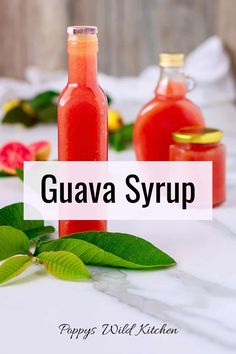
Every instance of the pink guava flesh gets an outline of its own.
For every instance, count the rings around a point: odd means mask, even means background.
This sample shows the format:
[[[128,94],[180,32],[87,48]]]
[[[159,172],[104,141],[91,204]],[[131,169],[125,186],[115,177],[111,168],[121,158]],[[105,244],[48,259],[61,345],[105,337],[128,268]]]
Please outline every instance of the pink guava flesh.
[[[29,148],[34,155],[36,160],[40,161],[44,161],[48,160],[51,150],[51,146],[49,142],[47,141],[39,141],[34,143],[33,143],[29,145]]]
[[[30,161],[34,160],[34,155],[32,151],[26,146],[23,144],[19,142],[9,142],[2,146],[0,150],[0,166],[3,171],[10,174],[16,174],[16,168],[23,168],[24,161]]]

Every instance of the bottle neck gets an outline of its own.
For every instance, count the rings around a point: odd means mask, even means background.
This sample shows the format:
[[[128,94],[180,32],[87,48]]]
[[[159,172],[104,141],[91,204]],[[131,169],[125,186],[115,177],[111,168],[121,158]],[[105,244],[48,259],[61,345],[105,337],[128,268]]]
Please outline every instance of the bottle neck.
[[[186,78],[183,72],[183,68],[181,67],[161,67],[160,75],[159,80],[157,86],[155,90],[155,94],[163,98],[168,98],[177,99],[181,98],[185,96],[187,92]]]
[[[68,84],[76,84],[82,86],[92,86],[97,84],[97,61],[98,41],[96,35],[74,35],[68,37]]]

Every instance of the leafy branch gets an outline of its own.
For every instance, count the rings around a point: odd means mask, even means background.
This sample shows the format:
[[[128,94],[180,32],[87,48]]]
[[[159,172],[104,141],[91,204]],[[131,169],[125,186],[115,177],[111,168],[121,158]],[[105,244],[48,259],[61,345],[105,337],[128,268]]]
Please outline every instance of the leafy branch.
[[[96,231],[76,233],[60,239],[43,241],[41,237],[55,231],[52,226],[45,226],[43,221],[38,220],[34,221],[32,220],[28,221],[23,219],[23,203],[16,203],[0,209],[0,261],[4,261],[0,266],[0,283],[5,282],[20,274],[33,263],[38,263],[44,266],[47,271],[54,276],[62,279],[69,280],[90,279],[91,275],[85,265],[89,265],[119,267],[131,269],[150,269],[168,267],[175,265],[174,259],[144,239],[129,234],[105,232],[96,232]],[[37,238],[37,242],[33,252],[31,250],[35,244]]]
[[[4,114],[2,122],[4,124],[14,124],[18,123],[22,124],[26,127],[31,127],[37,124],[53,123],[57,123],[57,103],[59,96],[59,92],[51,90],[47,90],[40,93],[27,100],[19,99],[11,100],[6,102],[3,107]],[[107,95],[108,105],[112,102],[111,96]]]
[[[132,144],[133,138],[133,129],[134,125],[133,123],[129,123],[122,126],[117,130],[116,131],[109,134],[109,143],[110,145],[115,151],[120,152],[124,150]]]
[[[23,100],[19,99],[7,102],[5,104],[3,107],[5,114],[2,121],[3,124],[13,124],[18,123],[22,124],[27,127],[31,127],[39,123],[57,123],[57,102],[59,93],[55,91],[46,91],[39,94],[28,100]]]

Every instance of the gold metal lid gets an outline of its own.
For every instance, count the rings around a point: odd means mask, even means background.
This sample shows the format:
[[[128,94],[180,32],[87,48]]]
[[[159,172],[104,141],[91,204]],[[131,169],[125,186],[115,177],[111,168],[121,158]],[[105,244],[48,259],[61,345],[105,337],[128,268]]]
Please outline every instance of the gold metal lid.
[[[175,142],[184,143],[194,143],[199,144],[216,143],[223,139],[223,131],[212,128],[208,128],[193,126],[194,127],[189,127],[183,128],[172,134],[173,139]]]
[[[159,65],[162,67],[182,67],[184,64],[184,54],[182,53],[176,53],[172,54],[168,53],[161,53],[159,57]]]

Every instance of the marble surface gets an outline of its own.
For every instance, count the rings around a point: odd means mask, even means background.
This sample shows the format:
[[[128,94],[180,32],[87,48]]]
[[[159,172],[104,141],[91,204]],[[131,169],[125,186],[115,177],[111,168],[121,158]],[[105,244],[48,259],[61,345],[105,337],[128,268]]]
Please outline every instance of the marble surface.
[[[222,128],[225,132],[225,142],[228,150],[227,201],[221,206],[215,209],[213,221],[203,221],[109,222],[110,230],[128,232],[146,238],[175,258],[178,264],[174,268],[158,271],[130,271],[91,267],[94,277],[93,282],[64,282],[48,276],[39,266],[35,266],[9,285],[0,286],[0,339],[4,354],[11,354],[15,352],[28,354],[45,352],[90,354],[94,353],[151,354],[196,354],[225,354],[236,353],[236,131],[236,107],[228,105],[211,107],[204,110],[208,125]],[[31,142],[36,138],[45,138],[54,141],[53,154],[56,155],[56,127],[40,127],[25,131],[19,128],[1,126],[0,141],[18,139]],[[0,207],[22,199],[21,182],[14,178],[0,180]],[[96,333],[86,338],[71,339],[64,333],[60,335],[58,326],[63,323],[67,323],[76,328],[86,328],[97,327]],[[164,324],[178,330],[178,334],[142,334],[136,335],[141,324],[160,327]],[[101,326],[107,323],[121,326],[137,324],[135,330],[129,334],[112,334],[102,335]],[[110,159],[133,159],[133,153],[128,151],[120,154],[110,153]],[[129,107],[130,120],[135,112],[135,107]]]

